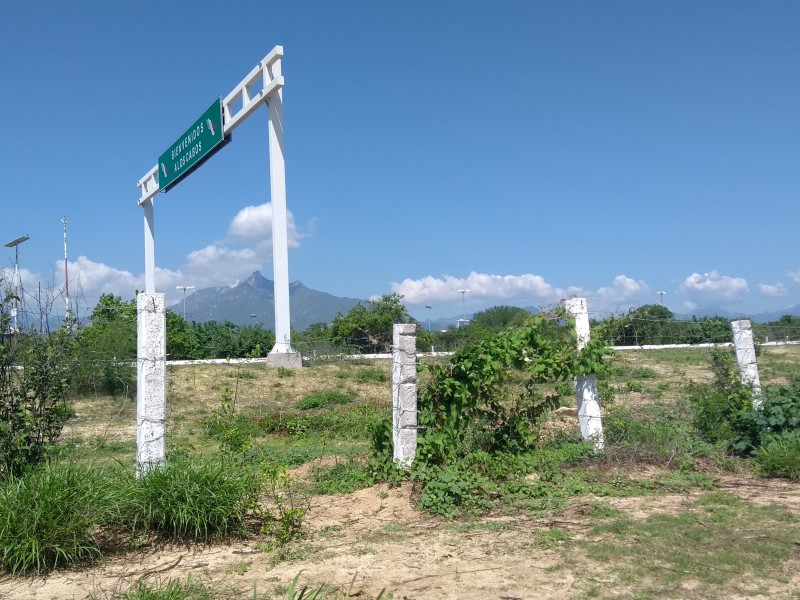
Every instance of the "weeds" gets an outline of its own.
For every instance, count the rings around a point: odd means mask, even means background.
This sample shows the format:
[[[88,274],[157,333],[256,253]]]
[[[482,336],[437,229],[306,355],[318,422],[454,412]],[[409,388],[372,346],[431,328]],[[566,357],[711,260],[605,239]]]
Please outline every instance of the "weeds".
[[[119,516],[123,526],[135,534],[154,533],[167,539],[203,541],[232,535],[243,536],[247,533],[245,517],[257,504],[260,485],[256,476],[235,462],[218,460],[191,461],[183,458],[172,458],[160,469],[155,469],[135,480],[131,473],[121,475],[115,482],[125,490],[126,503]]]
[[[353,400],[350,396],[337,391],[324,391],[322,392],[315,392],[306,396],[295,404],[295,407],[300,410],[305,410],[321,408],[325,408],[334,405],[341,405],[349,403]]]
[[[121,597],[121,600],[215,600],[217,596],[213,589],[198,581],[193,580],[190,575],[185,581],[171,579],[166,581],[159,581],[151,583],[141,580]]]
[[[0,564],[14,575],[30,571],[39,573],[56,568],[94,560],[103,556],[95,533],[98,526],[105,522],[113,508],[113,492],[100,475],[68,463],[42,466],[19,477],[9,477],[0,488]]]

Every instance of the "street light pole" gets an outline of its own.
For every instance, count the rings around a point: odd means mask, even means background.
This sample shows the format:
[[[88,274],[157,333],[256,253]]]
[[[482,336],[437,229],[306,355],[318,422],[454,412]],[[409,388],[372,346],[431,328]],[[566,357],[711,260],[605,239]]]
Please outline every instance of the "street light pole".
[[[31,238],[27,234],[5,244],[6,247],[15,249],[14,288],[14,305],[12,309],[14,328],[14,334],[16,335],[18,328],[18,314],[21,296],[21,275],[19,269],[19,245]]]
[[[460,290],[456,290],[462,294],[462,323],[466,324],[465,299],[465,294],[471,291],[468,289],[458,289]]]
[[[175,289],[183,290],[183,316],[184,322],[186,319],[186,291],[188,290],[195,289],[195,286],[178,285]]]

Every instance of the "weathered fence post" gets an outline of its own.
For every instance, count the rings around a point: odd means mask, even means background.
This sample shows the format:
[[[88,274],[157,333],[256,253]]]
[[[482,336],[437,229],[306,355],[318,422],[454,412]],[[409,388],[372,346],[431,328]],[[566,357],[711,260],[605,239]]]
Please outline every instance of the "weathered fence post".
[[[166,324],[165,293],[140,293],[137,297],[137,451],[137,473],[142,474],[153,468],[161,466],[165,459],[166,433]]]
[[[394,324],[393,329],[393,336],[392,357],[393,361],[392,374],[393,406],[393,459],[402,468],[409,468],[414,460],[417,443],[417,383],[416,360],[416,324]]]
[[[752,391],[752,408],[757,409],[761,408],[762,403],[760,379],[758,369],[751,323],[749,320],[731,321],[734,348],[742,384],[748,386]]]
[[[592,441],[596,451],[602,451],[604,447],[604,441],[602,425],[602,419],[597,388],[597,383],[595,375],[577,376],[575,380],[576,399],[580,429],[583,439]],[[587,304],[585,298],[574,298],[563,301],[567,312],[574,317],[579,350],[583,348],[590,339],[590,329]]]

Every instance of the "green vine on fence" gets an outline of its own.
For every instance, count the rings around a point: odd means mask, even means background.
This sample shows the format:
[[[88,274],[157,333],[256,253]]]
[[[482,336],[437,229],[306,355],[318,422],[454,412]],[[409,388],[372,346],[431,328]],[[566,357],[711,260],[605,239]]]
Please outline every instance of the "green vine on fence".
[[[538,425],[543,415],[556,406],[566,389],[572,390],[565,383],[580,375],[601,375],[605,369],[603,357],[610,352],[600,340],[591,341],[579,351],[574,321],[561,307],[549,313],[534,316],[519,326],[502,331],[494,336],[466,347],[455,354],[449,364],[429,366],[430,381],[418,396],[418,418],[419,434],[415,464],[431,466],[448,464],[475,452],[520,452],[531,448],[538,436]],[[391,453],[391,423],[384,423],[373,439],[378,454]],[[539,391],[540,384],[552,384],[547,392]]]

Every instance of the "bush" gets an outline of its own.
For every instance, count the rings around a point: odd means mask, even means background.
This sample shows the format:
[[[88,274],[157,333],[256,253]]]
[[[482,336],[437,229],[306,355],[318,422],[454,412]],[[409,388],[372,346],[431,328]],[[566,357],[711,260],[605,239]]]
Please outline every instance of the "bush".
[[[794,480],[800,480],[800,436],[796,433],[786,433],[782,435],[773,437],[755,450],[754,464],[758,472],[766,476],[779,477],[784,477]]]
[[[705,440],[711,442],[729,442],[734,436],[734,421],[739,413],[751,406],[751,392],[749,388],[741,384],[733,356],[729,350],[716,348],[712,350],[712,370],[714,377],[712,384],[697,389],[690,399],[694,409],[693,425]]]
[[[0,338],[0,448],[0,480],[11,475],[19,475],[29,468],[41,462],[49,449],[57,440],[65,423],[73,412],[67,401],[69,370],[68,357],[69,340],[67,331],[60,331],[44,337],[33,334]],[[5,331],[6,320],[0,307],[0,328]]]
[[[0,487],[0,564],[14,575],[32,570],[38,573],[62,566],[67,566],[100,558],[101,551],[95,536],[98,526],[106,520],[113,509],[115,500],[111,489],[100,474],[69,464],[47,465],[29,472],[20,477],[11,476]]]
[[[246,533],[245,516],[257,503],[260,484],[256,476],[237,463],[229,461],[209,460],[192,462],[183,458],[172,458],[160,469],[153,469],[136,480],[131,473],[121,476],[117,484],[127,491],[127,504],[119,516],[120,524],[133,532],[147,533],[152,532],[169,539],[203,541],[230,535],[242,535]]]
[[[746,455],[753,455],[758,447],[777,437],[785,435],[800,435],[800,383],[793,386],[772,388],[766,391],[763,397],[760,409],[747,409],[739,411],[734,417],[732,426],[734,431],[731,447],[735,452]]]

